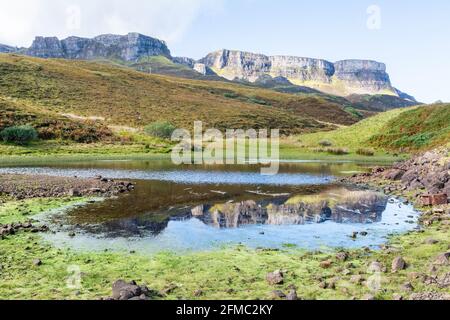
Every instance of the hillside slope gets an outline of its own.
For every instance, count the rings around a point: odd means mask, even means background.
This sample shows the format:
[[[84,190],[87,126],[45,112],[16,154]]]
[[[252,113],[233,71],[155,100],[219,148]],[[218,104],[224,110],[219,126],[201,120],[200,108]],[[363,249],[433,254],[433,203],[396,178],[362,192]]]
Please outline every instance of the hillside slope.
[[[382,113],[370,118],[364,120],[352,126],[328,132],[321,132],[302,135],[298,138],[305,147],[318,147],[322,142],[326,141],[337,147],[348,148],[353,151],[359,148],[373,147],[377,149],[399,151],[416,151],[432,149],[432,148],[450,143],[450,104],[437,104],[401,109],[397,109]]]
[[[318,97],[314,98],[287,94],[261,89],[220,82],[191,80],[146,74],[121,67],[100,63],[70,60],[36,58],[7,54],[0,54],[0,96],[28,102],[24,105],[31,105],[56,114],[71,113],[82,116],[104,117],[106,124],[141,127],[155,121],[169,120],[179,127],[191,129],[194,121],[203,121],[207,126],[221,128],[280,128],[284,133],[305,132],[326,129],[325,123],[329,123],[349,125],[358,121],[353,115],[345,111],[340,105]]]
[[[450,143],[450,104],[435,104],[403,112],[401,116],[391,120],[382,128],[379,133],[370,139],[371,144],[380,147],[390,149],[419,150],[433,148]]]

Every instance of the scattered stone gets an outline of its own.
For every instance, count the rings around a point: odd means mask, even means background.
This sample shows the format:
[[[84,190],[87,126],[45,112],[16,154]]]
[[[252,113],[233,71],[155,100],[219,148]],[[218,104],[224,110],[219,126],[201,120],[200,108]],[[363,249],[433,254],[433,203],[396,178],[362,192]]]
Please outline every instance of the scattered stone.
[[[278,285],[283,284],[284,280],[284,276],[282,272],[280,270],[276,270],[276,271],[267,274],[266,278],[267,282],[271,285]]]
[[[399,271],[404,270],[406,269],[407,265],[406,261],[401,257],[398,257],[394,259],[392,263],[392,272],[394,273]]]
[[[445,301],[450,300],[450,294],[431,292],[427,292],[429,293],[416,293],[411,295],[409,300],[418,301]]]
[[[271,292],[271,295],[272,299],[285,299],[286,297],[286,296],[282,291],[278,290],[275,290]]]
[[[381,272],[383,273],[386,272],[386,268],[379,262],[377,261],[375,261],[371,263],[368,268],[368,272],[374,273]]]
[[[42,261],[39,259],[34,259],[33,261],[33,265],[36,266],[41,266],[42,265]]]
[[[199,297],[203,295],[205,293],[201,290],[196,290],[195,292],[194,290],[194,295],[195,297]]]
[[[346,252],[340,252],[336,254],[336,259],[340,261],[347,261],[349,257],[349,254]]]
[[[155,292],[150,290],[145,286],[140,286],[134,281],[128,283],[123,280],[118,280],[112,284],[112,295],[111,299],[116,300],[131,300],[129,301],[138,300],[149,300]]]
[[[403,296],[399,294],[394,294],[393,296],[393,300],[400,301],[404,300]]]
[[[368,301],[375,301],[376,299],[374,295],[370,294],[367,294],[363,296],[361,300]]]
[[[286,300],[290,301],[294,301],[299,300],[298,297],[297,293],[295,289],[291,289],[286,297]]]
[[[449,265],[450,261],[450,252],[448,252],[440,255],[436,258],[434,263],[437,265]]]
[[[413,285],[409,282],[408,282],[404,284],[400,287],[401,290],[406,292],[410,292],[414,291],[414,289]]]
[[[324,269],[328,269],[331,268],[332,264],[332,261],[328,260],[326,261],[324,261],[320,263],[320,267]]]
[[[360,285],[361,284],[362,284],[364,280],[362,276],[360,275],[354,275],[350,278],[350,282],[356,284]]]
[[[439,243],[439,241],[432,238],[428,238],[430,239],[426,239],[424,243],[429,245],[433,245]]]
[[[364,237],[366,237],[368,234],[368,232],[362,231],[364,232],[360,232],[360,235]]]

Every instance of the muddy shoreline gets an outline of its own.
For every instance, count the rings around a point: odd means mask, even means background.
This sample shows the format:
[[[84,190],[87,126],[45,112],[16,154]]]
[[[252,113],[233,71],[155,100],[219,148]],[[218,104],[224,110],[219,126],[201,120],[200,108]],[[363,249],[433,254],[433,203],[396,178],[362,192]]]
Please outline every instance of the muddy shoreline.
[[[18,200],[38,198],[84,197],[95,196],[109,197],[134,190],[134,184],[128,181],[117,181],[101,177],[91,178],[67,177],[61,177],[38,175],[2,174],[0,174],[0,196]]]

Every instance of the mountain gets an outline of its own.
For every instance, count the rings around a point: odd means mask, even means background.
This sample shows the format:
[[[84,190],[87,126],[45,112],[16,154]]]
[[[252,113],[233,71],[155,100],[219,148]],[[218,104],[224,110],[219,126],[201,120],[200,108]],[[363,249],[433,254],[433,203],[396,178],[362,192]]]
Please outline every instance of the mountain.
[[[202,81],[143,73],[121,66],[93,61],[36,58],[14,54],[0,54],[0,97],[10,104],[12,109],[19,105],[31,114],[50,114],[59,117],[65,113],[87,118],[93,117],[105,125],[141,128],[155,121],[169,121],[181,128],[192,129],[194,121],[203,121],[206,127],[215,127],[219,129],[278,128],[285,134],[323,130],[328,130],[339,125],[349,125],[358,121],[352,113],[348,112],[337,102],[330,101],[319,96],[285,94],[271,90],[218,81]]]
[[[412,106],[419,105],[417,101],[391,95],[369,95],[352,95],[345,97],[352,104],[354,108],[373,112],[382,112],[398,108],[404,108]]]
[[[160,56],[171,57],[170,51],[165,42],[160,40],[136,33],[130,33],[124,36],[116,35],[101,35],[92,39],[76,37],[70,37],[63,40],[59,40],[55,37],[36,37],[31,47],[25,51],[25,54],[36,57],[47,58],[59,58],[72,59],[91,60],[101,58],[117,59],[127,62],[133,61],[136,62],[142,57],[155,56]]]
[[[386,94],[398,96],[397,90],[392,85],[384,63],[366,60],[346,60],[333,63],[325,60],[290,56],[268,56],[246,52],[227,50],[221,50],[209,54],[199,61],[219,75],[229,80],[245,80],[253,83],[258,82],[261,77],[283,78],[292,84],[316,89],[331,94],[345,96],[352,94]]]
[[[10,53],[15,52],[19,49],[13,47],[1,44],[0,45],[0,53]]]
[[[17,53],[42,58],[55,58],[77,60],[92,60],[128,67],[142,72],[166,75],[190,79],[238,82],[242,84],[297,94],[324,94],[343,97],[353,95],[353,99],[364,101],[366,95],[379,95],[395,97],[399,99],[377,99],[375,108],[371,108],[370,101],[362,106],[362,110],[379,110],[390,109],[392,105],[379,105],[384,101],[388,103],[395,102],[395,107],[416,103],[415,99],[392,86],[385,64],[367,60],[346,60],[333,63],[322,59],[303,58],[292,56],[268,56],[240,51],[222,50],[211,53],[199,61],[186,57],[173,57],[169,49],[164,41],[137,33],[130,33],[126,35],[101,35],[91,39],[72,36],[62,40],[55,37],[36,37],[29,49],[21,49],[0,45],[0,52],[9,53]],[[363,95],[357,99],[356,95]]]

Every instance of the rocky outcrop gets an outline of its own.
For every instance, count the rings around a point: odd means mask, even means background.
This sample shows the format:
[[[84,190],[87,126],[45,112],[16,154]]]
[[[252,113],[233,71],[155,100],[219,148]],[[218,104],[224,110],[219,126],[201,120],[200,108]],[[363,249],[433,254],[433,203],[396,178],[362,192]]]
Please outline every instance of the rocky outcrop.
[[[409,160],[398,163],[389,168],[377,167],[370,173],[356,175],[347,180],[354,183],[363,184],[381,182],[385,182],[385,191],[388,193],[395,191],[399,191],[413,193],[422,205],[440,205],[447,204],[450,196],[450,161],[449,154],[450,150],[447,148],[441,148],[418,155]]]
[[[55,37],[36,37],[31,47],[24,52],[28,55],[43,58],[58,58],[73,59],[90,60],[100,58],[118,59],[128,62],[135,62],[144,57],[153,56],[165,56],[171,58],[170,52],[165,42],[160,40],[136,33],[130,33],[124,36],[118,35],[101,35],[92,39],[76,37],[70,37],[61,41]]]
[[[389,76],[386,71],[386,64],[367,60],[346,60],[333,63],[325,60],[290,56],[268,56],[246,52],[227,50],[221,50],[209,54],[200,61],[220,75],[230,80],[243,80],[256,83],[260,78],[269,76],[273,78],[281,77],[289,80],[294,85],[306,85],[327,92],[335,94],[348,95],[353,93],[364,94],[386,93],[398,96],[397,90],[392,87]]]

